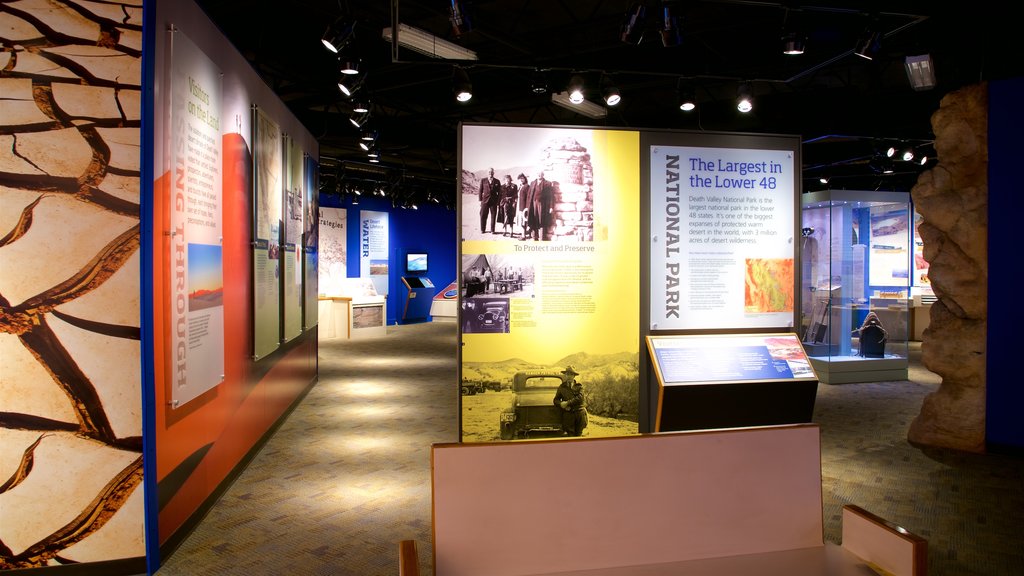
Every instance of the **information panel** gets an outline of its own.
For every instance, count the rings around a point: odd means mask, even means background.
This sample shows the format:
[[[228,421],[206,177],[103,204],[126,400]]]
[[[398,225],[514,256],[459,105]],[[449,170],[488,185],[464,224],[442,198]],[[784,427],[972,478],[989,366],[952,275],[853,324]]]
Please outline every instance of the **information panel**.
[[[694,383],[790,380],[818,380],[796,333],[778,334],[707,335],[691,336],[647,336],[647,342],[659,381],[664,386],[684,385]]]
[[[387,212],[369,211],[360,211],[360,277],[371,279],[378,295],[387,295],[389,286],[389,216]]]
[[[173,406],[181,406],[224,380],[224,321],[222,229],[222,145],[220,125],[221,107],[221,73],[214,63],[178,29],[171,35],[170,120],[170,165],[167,171],[173,175],[173,187],[169,200],[171,251],[169,259],[173,267],[168,277],[171,348],[169,368]]]
[[[303,220],[305,229],[303,234],[304,246],[304,321],[303,325],[306,330],[318,323],[318,301],[319,249],[319,164],[312,156],[305,155],[304,216]]]
[[[254,208],[255,212],[253,260],[254,324],[254,356],[259,359],[274,351],[280,344],[280,284],[281,264],[280,245],[282,210],[282,145],[279,125],[261,110],[256,108],[254,125],[255,137],[255,193]]]
[[[794,264],[795,260],[796,152],[792,149],[652,145],[648,149],[650,193],[650,330],[681,330],[783,328],[793,326],[795,294]]]
[[[304,250],[302,236],[304,228],[303,153],[293,138],[285,136],[286,182],[283,190],[284,196],[283,208],[284,214],[284,242],[282,248],[282,262],[283,266],[282,283],[283,287],[284,341],[288,341],[298,336],[302,330],[302,308],[304,300],[302,271]]]

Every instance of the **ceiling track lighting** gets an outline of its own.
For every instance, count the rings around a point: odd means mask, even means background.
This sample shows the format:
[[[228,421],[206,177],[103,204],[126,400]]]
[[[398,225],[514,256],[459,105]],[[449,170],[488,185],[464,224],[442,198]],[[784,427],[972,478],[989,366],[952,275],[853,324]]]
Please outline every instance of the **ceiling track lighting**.
[[[350,97],[358,91],[364,81],[365,75],[355,75],[341,74],[338,80],[338,88],[346,97]]]
[[[324,46],[333,53],[337,53],[346,45],[353,40],[354,36],[356,22],[343,15],[328,27],[321,39]]]
[[[914,150],[911,148],[905,148],[902,152],[900,158],[905,162],[909,162],[913,160],[915,156]]]
[[[548,84],[546,74],[544,71],[538,69],[534,71],[531,80],[531,91],[535,94],[545,94],[548,90]]]
[[[679,107],[681,111],[688,112],[693,111],[696,107],[695,90],[684,81],[680,81],[677,87],[679,95]]]
[[[805,41],[802,36],[795,32],[787,32],[782,36],[783,54],[788,55],[800,55],[804,53],[805,49]]]
[[[472,98],[473,94],[472,86],[468,74],[465,69],[459,66],[453,66],[453,90],[456,100],[460,102],[467,102]]]
[[[737,92],[737,110],[740,112],[745,114],[751,112],[753,108],[753,96],[750,84],[744,82],[739,85]]]
[[[354,101],[352,111],[356,113],[362,114],[370,112],[369,103],[364,101]]]
[[[571,102],[568,92],[559,92],[551,94],[551,102],[556,105],[576,113],[595,119],[602,119],[607,117],[608,112],[607,108],[598,104],[585,100],[578,103]]]
[[[360,61],[357,59],[339,59],[339,72],[344,75],[355,75],[359,73],[359,67]]]
[[[615,106],[621,102],[621,94],[617,86],[615,86],[609,78],[605,77],[602,81],[602,96],[607,106]]]
[[[584,83],[582,77],[578,75],[573,75],[570,79],[566,90],[570,103],[575,104],[580,104],[585,100],[584,89]]]
[[[643,38],[646,21],[646,8],[642,2],[634,2],[630,7],[624,17],[624,21],[621,28],[620,37],[621,41],[628,44],[639,44]]]
[[[397,43],[401,46],[427,56],[435,58],[455,60],[478,60],[477,54],[473,51],[443,39],[423,30],[402,23],[398,25]],[[393,38],[392,27],[385,27],[382,31],[382,39],[391,42]]]
[[[353,113],[349,118],[350,123],[357,128],[362,128],[366,123],[369,119],[369,113]]]
[[[378,132],[375,130],[364,130],[359,138],[364,141],[372,142],[376,140],[378,136]]]
[[[679,20],[681,19],[672,13],[672,8],[666,3],[663,7],[663,18],[660,33],[661,40],[664,47],[676,47],[682,44],[682,33]]]

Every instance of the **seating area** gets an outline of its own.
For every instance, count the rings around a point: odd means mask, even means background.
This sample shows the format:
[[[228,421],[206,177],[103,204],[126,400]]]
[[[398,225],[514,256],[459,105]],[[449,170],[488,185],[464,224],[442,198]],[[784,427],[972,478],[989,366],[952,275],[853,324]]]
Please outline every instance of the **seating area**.
[[[823,541],[820,431],[816,423],[555,441],[435,444],[432,448],[433,540],[434,567],[436,576],[517,576],[534,575],[619,576],[791,574],[822,575],[892,574],[898,576],[923,576],[927,571],[926,541],[856,506],[844,506],[842,546]],[[412,540],[399,543],[400,576],[419,576],[416,546]]]

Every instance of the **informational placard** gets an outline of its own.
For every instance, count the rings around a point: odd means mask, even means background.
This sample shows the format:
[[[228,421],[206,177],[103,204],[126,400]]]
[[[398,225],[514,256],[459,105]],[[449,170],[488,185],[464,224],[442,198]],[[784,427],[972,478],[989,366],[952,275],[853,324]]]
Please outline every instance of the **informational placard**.
[[[347,277],[347,210],[342,208],[319,207],[319,257],[318,294],[326,296],[341,296],[344,281]]]
[[[361,211],[359,236],[360,240],[360,271],[362,278],[371,278],[378,295],[388,295],[389,269],[389,216],[387,212],[367,211]]]
[[[255,236],[253,252],[254,332],[254,356],[259,359],[274,351],[280,344],[280,277],[282,273],[280,248],[282,209],[282,150],[281,133],[278,124],[257,107],[254,122],[254,134],[255,149],[254,226]]]
[[[659,382],[662,386],[673,386],[700,383],[728,383],[750,381],[802,380],[818,380],[797,335],[792,333],[772,334],[760,334],[647,336],[647,342]]]
[[[170,98],[170,163],[167,172],[173,175],[171,192],[168,202],[171,270],[168,274],[170,349],[168,355],[172,405],[178,408],[224,380],[224,325],[222,221],[221,71],[181,30],[175,30],[171,37]]]
[[[905,204],[900,205],[880,205],[870,207],[870,260],[869,281],[872,286],[909,288],[910,282],[911,252],[910,248],[911,224],[909,207]]]
[[[650,330],[739,329],[793,326],[795,294],[795,178],[797,167],[794,150],[656,145],[649,147],[650,225]]]
[[[465,442],[507,440],[580,433],[584,436],[620,436],[638,433],[639,254],[639,136],[637,132],[533,126],[462,125],[460,135],[462,189],[460,194],[461,256],[459,280],[460,336],[463,343],[461,373],[461,440]],[[556,386],[573,371],[586,403],[587,425],[580,431],[575,428],[580,418],[572,414],[571,431],[563,426],[562,409],[553,403]]]
[[[303,174],[304,164],[302,151],[293,138],[285,136],[286,178],[283,191],[284,227],[284,240],[282,254],[283,273],[282,277],[284,324],[284,340],[289,341],[302,333],[303,279],[303,255],[304,207]]]
[[[304,328],[307,329],[317,324],[318,320],[317,310],[319,263],[319,232],[320,222],[318,214],[319,210],[319,164],[312,156],[306,155],[305,159],[304,210],[304,230],[303,234],[304,250],[304,316]]]

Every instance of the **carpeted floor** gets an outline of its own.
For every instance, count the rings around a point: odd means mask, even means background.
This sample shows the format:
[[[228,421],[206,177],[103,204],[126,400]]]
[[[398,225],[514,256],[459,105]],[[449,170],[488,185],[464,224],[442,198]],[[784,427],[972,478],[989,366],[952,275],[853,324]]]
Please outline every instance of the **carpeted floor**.
[[[431,574],[430,444],[458,440],[457,344],[455,323],[432,323],[389,327],[387,337],[363,340],[320,342],[320,380],[191,535],[163,564],[156,576],[245,575],[320,575],[397,576],[397,541],[417,539],[424,574]],[[929,540],[929,575],[1024,575],[1024,459],[915,448],[906,442],[906,432],[925,395],[938,388],[938,377],[919,366],[920,344],[912,348],[910,381],[819,386],[814,418],[821,426],[825,540],[840,541],[840,507],[851,502],[900,524]]]

